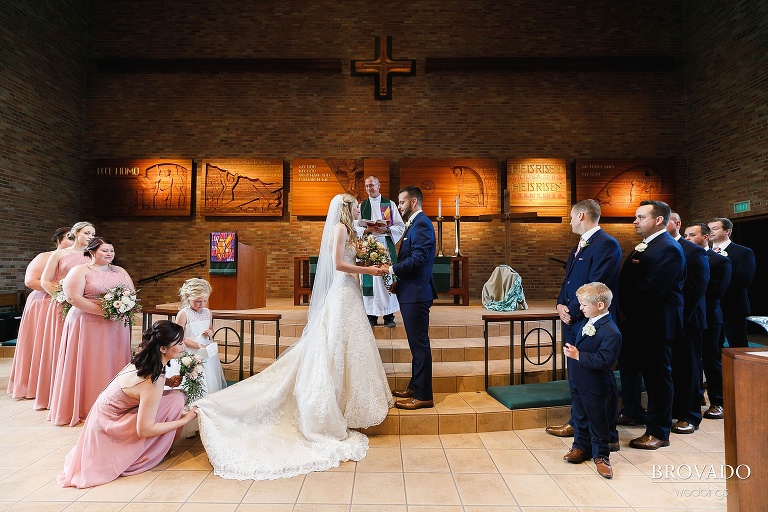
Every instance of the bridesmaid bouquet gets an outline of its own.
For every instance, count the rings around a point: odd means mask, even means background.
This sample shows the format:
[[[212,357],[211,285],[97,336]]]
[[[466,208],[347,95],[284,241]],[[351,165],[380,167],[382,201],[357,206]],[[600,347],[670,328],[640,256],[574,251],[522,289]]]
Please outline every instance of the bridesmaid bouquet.
[[[51,296],[51,302],[56,304],[58,306],[62,306],[62,318],[66,318],[67,313],[72,307],[70,303],[66,300],[61,283],[57,283],[54,292]]]
[[[391,266],[391,257],[388,249],[386,245],[378,240],[373,235],[369,235],[358,240],[356,250],[357,265],[366,267],[369,266],[386,264]],[[385,286],[389,286],[391,278],[390,274],[385,274],[382,278],[384,282]]]
[[[203,369],[203,359],[198,355],[185,351],[178,360],[180,369],[179,373],[183,378],[181,387],[186,395],[186,400],[185,404],[188,405],[202,397],[204,394],[204,389],[203,384],[204,380]]]
[[[104,318],[118,322],[122,321],[126,327],[133,321],[135,315],[141,311],[140,299],[136,297],[137,291],[128,289],[124,284],[120,284],[115,287],[107,290],[101,298],[101,302],[104,313]]]

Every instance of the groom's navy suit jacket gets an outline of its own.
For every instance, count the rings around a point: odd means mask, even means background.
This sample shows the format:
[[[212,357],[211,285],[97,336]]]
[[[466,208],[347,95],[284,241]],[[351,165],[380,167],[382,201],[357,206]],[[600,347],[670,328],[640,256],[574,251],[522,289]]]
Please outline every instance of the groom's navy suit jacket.
[[[584,284],[592,282],[601,282],[607,286],[613,294],[613,300],[609,310],[613,318],[618,318],[619,309],[618,280],[622,254],[619,244],[615,239],[600,229],[595,232],[588,241],[588,245],[575,254],[578,245],[571,250],[566,266],[566,274],[556,303],[567,306],[572,320],[571,326],[565,326],[565,330],[571,335],[565,338],[566,342],[573,343],[579,334],[575,329],[576,325],[583,317],[575,291]]]
[[[431,222],[422,211],[414,218],[413,222],[403,235],[398,256],[398,262],[393,265],[393,270],[398,279],[395,291],[400,304],[431,301],[437,298],[436,291],[432,275],[435,253],[435,232]]]

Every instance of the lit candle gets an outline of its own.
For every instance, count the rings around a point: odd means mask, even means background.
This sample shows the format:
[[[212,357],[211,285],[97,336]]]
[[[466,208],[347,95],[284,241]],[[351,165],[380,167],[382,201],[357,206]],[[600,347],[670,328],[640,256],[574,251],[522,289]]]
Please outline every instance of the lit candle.
[[[459,216],[459,198],[460,197],[456,196],[455,201],[455,216]]]
[[[442,217],[442,201],[440,197],[438,200],[438,217]]]

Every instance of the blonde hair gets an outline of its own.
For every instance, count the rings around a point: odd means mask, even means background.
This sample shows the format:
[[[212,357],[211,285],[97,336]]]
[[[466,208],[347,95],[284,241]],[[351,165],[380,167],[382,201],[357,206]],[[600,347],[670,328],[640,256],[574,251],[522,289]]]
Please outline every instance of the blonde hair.
[[[67,238],[71,240],[75,240],[78,233],[84,228],[88,226],[95,227],[92,223],[86,221],[82,221],[73,225],[67,234]]]
[[[206,295],[210,296],[213,290],[212,286],[206,280],[198,278],[192,278],[185,281],[179,291],[179,295],[181,299],[182,307],[188,307],[189,305],[190,298],[198,298]]]
[[[353,240],[357,238],[356,232],[353,224],[354,220],[352,212],[352,208],[356,200],[356,199],[352,194],[346,193],[342,196],[343,204],[341,210],[340,221],[345,225],[350,240]]]
[[[583,285],[575,292],[578,299],[582,299],[591,304],[596,304],[602,301],[607,309],[610,307],[613,298],[613,294],[609,288],[604,284],[600,282],[594,282]]]

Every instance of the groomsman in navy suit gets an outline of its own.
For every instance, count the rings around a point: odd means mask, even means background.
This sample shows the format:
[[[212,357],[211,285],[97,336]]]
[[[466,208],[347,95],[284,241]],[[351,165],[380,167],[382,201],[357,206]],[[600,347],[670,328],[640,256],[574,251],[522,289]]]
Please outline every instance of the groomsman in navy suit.
[[[416,409],[434,406],[432,387],[432,362],[429,335],[429,318],[431,305],[437,296],[432,274],[435,252],[435,233],[432,223],[422,211],[423,194],[418,187],[408,186],[400,190],[398,207],[402,216],[406,221],[406,230],[403,236],[398,256],[398,261],[388,269],[394,280],[393,289],[397,296],[412,356],[412,377],[406,390],[394,390],[392,395],[404,399],[396,401],[395,406],[401,409]]]
[[[722,299],[722,307],[724,318],[724,334],[721,334],[721,348],[726,337],[730,347],[748,347],[746,328],[747,321],[746,317],[750,315],[750,305],[747,290],[755,274],[756,266],[754,252],[749,248],[734,243],[729,239],[734,225],[728,218],[713,218],[707,223],[711,231],[710,239],[713,251],[729,258],[732,263],[732,274],[730,283]]]
[[[685,258],[680,244],[673,239],[666,230],[671,211],[666,203],[659,201],[643,201],[636,211],[634,223],[636,233],[643,238],[625,260],[619,275],[621,331],[623,338],[619,361],[622,385],[623,408],[619,418],[619,424],[646,423],[646,430],[643,435],[630,441],[630,447],[652,450],[669,445],[669,437],[672,420],[673,387],[671,373],[672,347],[683,335],[683,284],[685,280]],[[647,414],[641,407],[638,373],[644,378],[648,398]]]
[[[710,419],[723,419],[722,367],[720,349],[720,337],[723,321],[723,316],[720,304],[721,299],[730,282],[732,269],[732,264],[730,259],[709,249],[709,243],[710,229],[707,224],[699,223],[687,227],[684,235],[688,241],[696,244],[705,249],[709,263],[710,271],[710,277],[705,296],[707,313],[706,317],[707,326],[703,333],[702,340],[702,357],[701,362],[707,383],[707,393],[711,406],[704,412],[703,417]],[[703,399],[703,387],[700,382],[699,397]]]
[[[580,333],[576,326],[584,316],[575,293],[582,285],[593,282],[603,282],[612,292],[613,299],[609,311],[613,319],[618,319],[618,279],[622,256],[621,249],[617,240],[604,232],[599,225],[601,211],[599,203],[592,198],[577,203],[572,207],[570,215],[572,232],[580,236],[580,240],[570,252],[566,266],[566,272],[557,301],[557,310],[562,321],[563,343],[575,344],[576,338]],[[563,425],[546,427],[546,433],[560,437],[569,437],[574,435],[572,420]],[[618,435],[614,424],[611,433],[611,449],[616,452],[619,448]]]
[[[705,296],[710,277],[709,263],[704,249],[682,237],[680,233],[681,219],[677,212],[672,212],[666,230],[682,247],[686,263],[686,278],[683,286],[684,306],[684,315],[683,319],[684,337],[674,345],[672,359],[672,373],[674,393],[672,416],[678,420],[671,426],[671,431],[680,434],[691,434],[698,428],[702,418],[700,402],[701,368],[702,334],[706,327],[706,303]]]

